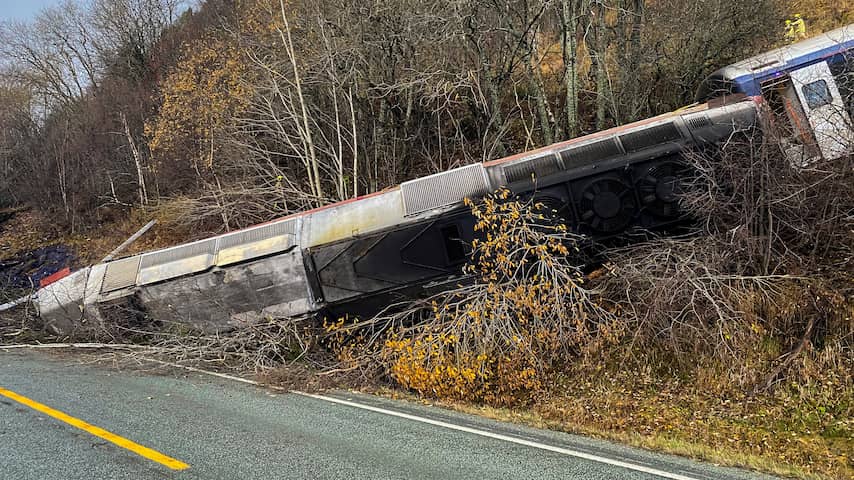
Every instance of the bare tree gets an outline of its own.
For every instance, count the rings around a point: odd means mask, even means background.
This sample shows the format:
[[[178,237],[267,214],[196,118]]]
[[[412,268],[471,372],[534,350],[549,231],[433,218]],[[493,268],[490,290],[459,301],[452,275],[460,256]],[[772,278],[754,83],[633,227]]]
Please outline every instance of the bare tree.
[[[95,38],[97,42],[99,58],[102,63],[114,67],[121,67],[117,70],[138,78],[145,74],[145,64],[152,49],[160,39],[164,31],[177,20],[181,7],[188,4],[181,0],[95,0],[88,11],[88,23],[95,32]]]

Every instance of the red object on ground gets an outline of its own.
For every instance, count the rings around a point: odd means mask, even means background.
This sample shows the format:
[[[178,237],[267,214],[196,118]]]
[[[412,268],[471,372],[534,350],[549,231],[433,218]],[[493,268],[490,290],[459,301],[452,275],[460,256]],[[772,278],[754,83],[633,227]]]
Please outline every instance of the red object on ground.
[[[39,283],[40,289],[63,278],[71,274],[70,267],[66,267],[53,274],[43,278]]]

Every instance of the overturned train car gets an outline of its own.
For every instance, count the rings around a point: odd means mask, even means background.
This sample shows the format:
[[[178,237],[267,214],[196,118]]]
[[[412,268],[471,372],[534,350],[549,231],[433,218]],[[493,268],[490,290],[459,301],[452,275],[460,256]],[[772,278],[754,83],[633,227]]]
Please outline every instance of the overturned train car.
[[[368,313],[398,299],[419,296],[458,280],[467,255],[466,244],[472,240],[474,219],[462,202],[506,186],[516,194],[533,195],[559,211],[568,224],[600,240],[637,228],[658,229],[680,219],[672,186],[684,151],[716,148],[736,132],[753,127],[758,115],[758,99],[747,98],[718,106],[702,105],[491,162],[473,164],[403,183],[398,187],[301,213],[236,232],[87,267],[38,291],[36,301],[42,318],[64,333],[83,319],[98,320],[105,306],[132,305],[156,319],[186,323],[209,332],[250,323],[266,316],[292,316],[321,311]]]
[[[406,182],[395,188],[294,215],[237,232],[96,265],[78,271],[38,291],[35,301],[42,317],[60,331],[68,331],[83,319],[99,319],[106,308],[127,305],[142,309],[155,319],[188,323],[203,330],[219,330],[255,321],[264,316],[293,316],[320,311],[368,313],[398,299],[419,296],[459,280],[467,255],[466,244],[473,239],[473,219],[463,204],[464,198],[476,198],[503,186],[520,195],[532,195],[559,211],[569,225],[601,241],[636,228],[659,229],[680,219],[672,187],[683,153],[701,149],[716,150],[736,133],[762,123],[781,137],[793,164],[803,164],[818,156],[830,160],[850,154],[854,141],[854,24],[837,30],[745,60],[715,72],[700,87],[698,102],[710,102],[643,121],[491,162],[478,163]]]

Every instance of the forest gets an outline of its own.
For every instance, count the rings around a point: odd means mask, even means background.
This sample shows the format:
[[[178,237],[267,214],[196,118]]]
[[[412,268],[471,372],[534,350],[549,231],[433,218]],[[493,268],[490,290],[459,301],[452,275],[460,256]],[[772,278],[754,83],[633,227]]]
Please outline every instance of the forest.
[[[26,21],[0,23],[0,268],[38,258],[73,258],[71,269],[96,262],[151,218],[160,222],[126,253],[164,247],[246,227],[300,211],[378,191],[411,179],[476,162],[493,160],[692,105],[699,83],[716,69],[787,43],[785,21],[800,13],[810,36],[854,22],[851,2],[827,0],[382,0],[68,0]],[[587,241],[560,224],[543,221],[542,205],[510,199],[504,190],[468,204],[484,237],[463,269],[474,282],[373,318],[271,318],[214,337],[126,310],[60,338],[27,310],[17,316],[0,314],[0,345],[77,341],[132,348],[135,354],[254,376],[265,383],[304,390],[339,387],[421,399],[496,418],[596,436],[644,447],[796,478],[851,478],[854,438],[854,170],[851,157],[801,168],[788,161],[781,142],[770,135],[730,145],[717,156],[685,155],[696,176],[679,203],[694,223],[678,236],[645,236],[642,241],[604,247],[594,268],[581,268],[570,253]],[[537,269],[536,276],[517,275],[525,261]],[[0,286],[0,304],[21,294],[7,295]]]
[[[0,173],[0,206],[29,206],[41,210],[65,233],[101,228],[135,210],[158,211],[191,232],[219,232],[243,227],[292,212],[374,191],[413,178],[470,162],[493,159],[690,105],[699,82],[712,70],[783,42],[783,21],[794,9],[805,8],[811,32],[849,23],[851,12],[838,2],[808,2],[802,6],[779,0],[748,2],[666,0],[418,1],[364,2],[332,1],[214,0],[191,4],[178,0],[74,0],[45,10],[30,22],[7,23],[0,28]]]

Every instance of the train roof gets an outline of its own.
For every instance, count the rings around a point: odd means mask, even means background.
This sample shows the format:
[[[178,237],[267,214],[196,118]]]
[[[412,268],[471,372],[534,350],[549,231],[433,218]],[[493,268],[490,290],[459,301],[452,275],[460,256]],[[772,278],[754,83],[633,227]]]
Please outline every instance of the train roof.
[[[782,71],[793,70],[800,66],[816,62],[821,59],[854,49],[854,23],[784,47],[773,50],[738,62],[723,68],[714,73],[728,79],[743,79],[747,77],[763,77],[772,75]]]

